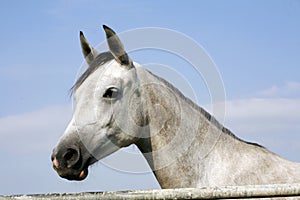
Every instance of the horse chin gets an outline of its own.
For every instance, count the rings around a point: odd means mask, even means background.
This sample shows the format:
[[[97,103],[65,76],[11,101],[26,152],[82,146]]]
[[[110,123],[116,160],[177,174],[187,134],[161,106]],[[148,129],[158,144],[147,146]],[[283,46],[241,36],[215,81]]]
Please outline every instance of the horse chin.
[[[67,173],[68,174],[59,172],[58,173],[61,178],[64,178],[70,181],[81,181],[85,179],[88,175],[89,172],[87,168],[79,172]]]

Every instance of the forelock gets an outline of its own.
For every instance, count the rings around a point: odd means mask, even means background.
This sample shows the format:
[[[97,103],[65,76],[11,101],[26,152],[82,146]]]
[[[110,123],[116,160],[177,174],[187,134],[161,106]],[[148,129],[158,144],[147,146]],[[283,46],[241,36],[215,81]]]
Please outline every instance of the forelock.
[[[106,63],[114,59],[113,55],[109,52],[105,52],[100,54],[99,54],[87,69],[79,78],[75,83],[70,90],[72,95],[74,93],[82,84],[88,77],[100,67]]]

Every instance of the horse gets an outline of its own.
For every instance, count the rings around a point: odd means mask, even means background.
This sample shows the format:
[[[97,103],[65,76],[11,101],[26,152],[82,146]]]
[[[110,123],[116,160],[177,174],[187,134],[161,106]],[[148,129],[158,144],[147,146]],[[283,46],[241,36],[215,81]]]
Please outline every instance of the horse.
[[[54,168],[60,177],[70,180],[84,180],[88,175],[88,168],[97,161],[124,147],[135,144],[144,156],[162,188],[196,188],[210,186],[228,186],[290,183],[300,182],[300,164],[289,161],[270,151],[263,146],[240,139],[220,123],[210,114],[181,93],[178,89],[168,82],[145,69],[130,58],[117,34],[109,26],[103,25],[109,50],[100,54],[91,45],[80,30],[80,40],[82,52],[88,67],[72,87],[72,93],[74,100],[74,110],[73,117],[52,153],[51,157]]]

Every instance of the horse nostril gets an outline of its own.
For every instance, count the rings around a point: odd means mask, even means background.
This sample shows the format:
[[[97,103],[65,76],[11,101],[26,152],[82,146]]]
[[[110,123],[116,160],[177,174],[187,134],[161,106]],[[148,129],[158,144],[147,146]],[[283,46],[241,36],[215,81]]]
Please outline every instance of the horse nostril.
[[[78,162],[80,158],[80,154],[79,150],[73,149],[74,148],[71,148],[67,149],[67,150],[63,156],[63,159],[66,161],[67,165],[68,168],[72,167]]]
[[[70,160],[74,160],[77,153],[77,151],[73,149],[68,149],[64,155],[65,156],[63,156],[65,160],[69,161]]]

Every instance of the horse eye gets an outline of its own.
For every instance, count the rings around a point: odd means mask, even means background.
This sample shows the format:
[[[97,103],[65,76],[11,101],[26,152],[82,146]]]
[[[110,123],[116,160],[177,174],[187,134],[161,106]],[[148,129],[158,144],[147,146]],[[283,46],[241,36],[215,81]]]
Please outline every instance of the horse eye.
[[[119,95],[119,91],[118,89],[114,87],[111,87],[107,89],[103,95],[104,98],[114,99],[118,97]]]

